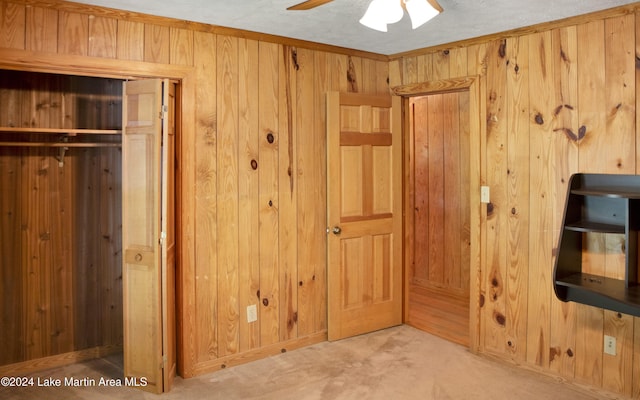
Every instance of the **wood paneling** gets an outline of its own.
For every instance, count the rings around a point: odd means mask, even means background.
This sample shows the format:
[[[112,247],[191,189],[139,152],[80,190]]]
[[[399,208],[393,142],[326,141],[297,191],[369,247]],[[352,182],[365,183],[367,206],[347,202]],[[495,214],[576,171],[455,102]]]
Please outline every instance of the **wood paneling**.
[[[478,74],[485,85],[487,147],[478,149],[482,161],[481,182],[491,187],[491,202],[487,208],[486,222],[481,222],[481,237],[470,238],[481,242],[480,322],[480,351],[599,388],[625,395],[639,396],[631,374],[638,369],[637,318],[574,303],[562,303],[556,299],[551,288],[556,243],[562,218],[567,183],[571,174],[577,172],[637,173],[636,83],[638,74],[634,67],[638,29],[638,15],[621,10],[621,14],[603,18],[593,18],[509,36],[506,40],[491,38],[449,50],[449,79]],[[443,76],[446,50],[441,48],[400,55],[391,60],[392,84],[420,86],[421,82]],[[623,251],[615,235],[590,235],[584,261],[592,269],[611,276],[619,276]],[[618,356],[603,355],[603,335],[616,336]],[[465,54],[468,70],[453,68],[452,51]]]
[[[506,41],[493,37],[400,55],[387,62],[385,57],[290,41],[270,46],[277,38],[266,35],[243,36],[235,31],[51,0],[44,2],[0,1],[0,63],[5,62],[3,55],[26,49],[22,63],[44,69],[41,57],[55,55],[75,68],[85,63],[93,74],[142,76],[180,66],[194,71],[184,84],[193,89],[181,99],[185,140],[179,139],[181,247],[179,255],[181,374],[188,377],[326,338],[325,135],[324,93],[328,90],[385,93],[390,85],[418,84],[424,81],[478,76],[483,98],[469,98],[470,107],[481,107],[493,119],[478,121],[488,139],[486,148],[481,144],[472,162],[484,182],[497,189],[492,219],[473,220],[483,233],[468,241],[481,265],[478,282],[472,281],[472,324],[478,324],[484,342],[472,337],[472,348],[549,371],[597,387],[629,394],[629,367],[638,370],[638,318],[618,317],[590,307],[559,304],[551,290],[551,273],[565,186],[571,172],[637,172],[635,45],[639,30],[634,5],[603,16],[597,15],[512,33]],[[30,173],[29,182],[40,182],[36,171],[58,169],[55,162],[46,169],[41,165],[43,155],[33,154],[24,169],[16,158],[0,157],[3,184],[17,185],[17,174]],[[278,311],[265,313],[252,325],[246,322],[246,305],[259,300],[258,309],[266,308],[257,292],[256,277],[264,278]],[[54,345],[34,328],[43,322],[34,317],[28,336],[26,322],[12,322],[6,334],[15,339],[32,337],[34,354]],[[23,271],[2,269],[2,279],[26,279],[15,287],[22,309],[38,303],[26,297],[27,284],[38,287],[40,281],[26,280],[27,266]],[[29,126],[33,117],[22,118],[23,105],[9,104],[0,113],[2,125]],[[621,345],[616,359],[604,360],[601,349],[604,332],[616,334]],[[2,192],[2,205],[34,219],[45,217],[19,209],[22,192]],[[0,232],[36,244],[43,239],[27,237],[18,226],[3,226]],[[502,284],[500,302],[491,303],[491,270]],[[619,256],[611,242],[607,268],[615,275]],[[23,251],[2,242],[2,254],[21,260]],[[274,145],[261,143],[266,128],[274,130]],[[49,187],[66,184],[67,175],[49,179]],[[504,312],[505,326],[496,325],[493,309]],[[8,363],[25,356],[26,350],[11,350]],[[267,59],[265,72],[244,63],[261,62]],[[65,273],[48,272],[49,279],[62,280]],[[47,116],[67,123],[64,112]],[[263,236],[278,234],[270,247]],[[81,168],[72,156],[67,167]],[[3,302],[3,315],[15,317]],[[99,173],[92,182],[109,181]],[[257,170],[252,170],[250,157],[256,157]],[[481,303],[483,307],[479,320],[474,315]],[[56,313],[54,320],[64,322],[63,313]],[[597,268],[597,255],[592,255],[591,266]],[[273,197],[271,209],[262,200]],[[478,198],[474,190],[466,201]],[[257,343],[258,337],[274,344]]]

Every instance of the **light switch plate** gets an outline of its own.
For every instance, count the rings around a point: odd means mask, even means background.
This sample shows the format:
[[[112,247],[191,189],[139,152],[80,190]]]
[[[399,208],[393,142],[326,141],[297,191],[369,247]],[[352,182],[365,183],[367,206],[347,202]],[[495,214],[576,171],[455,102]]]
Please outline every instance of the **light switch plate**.
[[[255,304],[247,306],[247,322],[249,323],[257,321],[257,308]]]
[[[487,205],[490,201],[490,191],[489,186],[481,186],[481,203],[487,203]]]

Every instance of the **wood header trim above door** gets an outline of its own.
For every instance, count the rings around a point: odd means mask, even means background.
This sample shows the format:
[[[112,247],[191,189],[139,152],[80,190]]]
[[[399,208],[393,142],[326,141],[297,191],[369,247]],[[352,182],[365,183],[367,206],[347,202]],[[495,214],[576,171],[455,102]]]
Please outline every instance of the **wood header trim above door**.
[[[437,80],[397,86],[391,89],[393,94],[399,96],[411,96],[442,93],[448,93],[468,90],[477,78],[468,76],[466,77],[455,78],[443,80]]]

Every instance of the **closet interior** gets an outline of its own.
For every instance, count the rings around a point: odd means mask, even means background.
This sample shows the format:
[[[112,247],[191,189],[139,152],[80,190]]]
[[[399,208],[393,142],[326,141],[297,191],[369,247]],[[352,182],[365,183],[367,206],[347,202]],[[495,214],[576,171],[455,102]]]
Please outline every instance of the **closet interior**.
[[[122,252],[122,153],[121,149],[122,105],[122,80],[22,71],[0,70],[0,256],[0,316],[1,320],[0,335],[0,371],[27,371],[105,355],[122,351],[123,331]]]

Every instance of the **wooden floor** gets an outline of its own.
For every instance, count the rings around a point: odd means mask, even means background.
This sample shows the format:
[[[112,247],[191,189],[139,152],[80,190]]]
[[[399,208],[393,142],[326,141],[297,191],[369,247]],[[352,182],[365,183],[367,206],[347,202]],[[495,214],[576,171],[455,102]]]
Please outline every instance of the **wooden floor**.
[[[469,299],[468,295],[450,293],[441,289],[430,288],[411,284],[409,298],[409,320],[407,324],[424,331],[464,346],[469,346]]]

